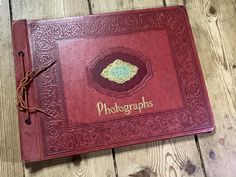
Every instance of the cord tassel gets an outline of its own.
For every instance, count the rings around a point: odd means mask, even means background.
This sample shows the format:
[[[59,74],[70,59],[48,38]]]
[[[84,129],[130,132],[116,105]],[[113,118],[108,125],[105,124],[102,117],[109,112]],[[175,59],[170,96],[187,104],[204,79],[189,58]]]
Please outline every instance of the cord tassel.
[[[52,116],[43,110],[39,108],[35,107],[29,107],[27,104],[27,99],[26,95],[30,85],[36,77],[49,68],[57,61],[53,61],[53,62],[49,64],[49,65],[37,70],[33,71],[28,71],[25,75],[20,82],[19,86],[17,88],[17,105],[16,105],[18,110],[20,111],[27,112],[27,114],[32,113],[40,112],[48,116],[53,118],[53,116]],[[30,118],[28,116],[28,119],[26,121],[27,124],[30,124],[31,122]],[[24,56],[22,55],[21,55],[22,57]]]

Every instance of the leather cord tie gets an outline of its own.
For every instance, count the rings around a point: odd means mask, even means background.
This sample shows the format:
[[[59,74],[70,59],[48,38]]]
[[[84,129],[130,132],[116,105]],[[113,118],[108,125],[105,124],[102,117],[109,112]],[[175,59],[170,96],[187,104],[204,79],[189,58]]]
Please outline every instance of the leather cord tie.
[[[31,121],[28,114],[31,113],[41,112],[42,113],[48,116],[53,118],[53,116],[52,116],[43,110],[37,107],[29,107],[27,103],[27,95],[26,97],[27,91],[28,89],[33,80],[39,75],[46,70],[52,66],[56,61],[51,62],[49,65],[37,70],[31,71],[26,72],[26,73],[20,82],[19,86],[17,88],[17,109],[20,111],[26,112],[28,116],[28,118],[26,121],[27,124],[30,124],[31,122]]]

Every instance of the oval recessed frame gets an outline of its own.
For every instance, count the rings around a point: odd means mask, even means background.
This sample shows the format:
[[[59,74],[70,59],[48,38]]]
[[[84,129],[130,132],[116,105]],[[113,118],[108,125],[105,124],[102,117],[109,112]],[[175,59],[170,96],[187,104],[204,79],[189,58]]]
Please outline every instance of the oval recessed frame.
[[[112,48],[102,52],[98,54],[96,58],[87,66],[88,85],[96,90],[101,93],[111,96],[120,98],[121,97],[130,96],[135,93],[146,85],[148,81],[152,76],[152,71],[149,58],[145,56],[139,52],[132,49],[122,48]],[[132,77],[124,83],[120,83],[114,82],[103,76],[102,74],[105,68],[106,68],[113,63],[117,61],[117,60],[121,60],[125,63],[134,66],[138,68],[137,73]]]

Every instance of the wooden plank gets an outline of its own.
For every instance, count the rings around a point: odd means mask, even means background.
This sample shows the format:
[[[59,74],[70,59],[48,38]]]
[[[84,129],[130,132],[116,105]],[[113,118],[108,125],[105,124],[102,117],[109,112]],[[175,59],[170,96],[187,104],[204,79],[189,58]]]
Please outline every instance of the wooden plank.
[[[236,6],[235,1],[228,0],[223,2],[219,0],[208,1],[210,0],[197,1],[191,0],[185,2],[192,26],[198,51],[203,69],[204,74],[213,111],[215,117],[216,131],[208,135],[204,135],[198,136],[202,157],[204,161],[207,176],[212,177],[234,177],[236,173],[236,110],[235,112],[236,104],[236,81],[235,69],[236,67],[236,21]]]
[[[90,1],[91,3],[92,13],[94,14],[103,12],[122,11],[134,9],[150,8],[163,6],[163,2],[159,0],[145,0],[147,1],[141,0],[143,1],[137,0],[127,0],[129,1],[121,0],[114,1],[106,0],[92,0]]]
[[[27,0],[23,0],[21,1],[12,1],[12,10],[13,20],[22,19],[34,19],[49,18],[53,18],[64,17],[73,16],[84,15],[89,14],[88,4],[87,0],[69,0],[65,1],[61,0],[55,1],[46,0],[36,1]]]
[[[168,6],[181,5],[185,5],[186,4],[186,0],[165,0],[165,5]]]
[[[155,142],[115,149],[115,157],[117,169],[117,173],[119,177],[125,177],[129,176],[134,177],[146,177],[175,176],[189,176],[193,175],[201,177],[204,176],[198,152],[195,141],[193,136],[189,137],[174,139],[163,141]],[[119,10],[122,10],[151,7],[163,6],[163,2],[158,0],[151,0],[147,1],[141,0],[134,0],[129,2],[120,0],[119,1],[91,0],[92,6],[92,11],[97,13],[102,12],[107,12]]]
[[[131,0],[126,1],[124,0],[118,0],[114,1],[108,0],[90,0],[91,4],[91,9],[93,14],[104,12],[120,11],[124,10],[128,10],[132,9],[133,5],[133,1]]]
[[[0,49],[1,53],[0,58],[0,173],[2,177],[8,177],[12,176],[19,177],[23,177],[23,168],[21,162],[20,153],[20,149],[18,131],[17,115],[17,111],[15,107],[15,101],[16,97],[15,92],[15,85],[14,66],[12,54],[11,27],[10,15],[9,6],[9,0],[0,0]]]
[[[133,8],[136,9],[150,8],[161,7],[163,6],[163,4],[162,0],[140,0],[142,1],[138,0],[133,0]]]
[[[127,177],[125,176],[137,177],[141,176],[148,177],[177,176],[175,177],[184,176],[189,176],[204,177],[203,172],[200,161],[198,152],[193,137],[183,137],[185,138],[169,139],[171,140],[161,141],[139,145],[116,149],[116,155],[115,153],[117,167],[118,171],[119,177]]]
[[[108,151],[103,151],[94,153],[90,153],[78,156],[64,158],[31,164],[25,167],[25,177],[40,177],[42,176],[47,177],[61,177],[65,176],[76,177],[96,177],[101,176],[114,177],[115,175],[112,155],[111,150],[106,150]],[[22,1],[12,1],[12,8],[13,20],[20,19],[25,19],[52,18],[72,16],[87,14],[89,14],[88,2],[85,0],[69,0],[65,1],[61,0],[57,1],[50,1],[46,0],[38,1],[24,0]],[[13,84],[14,89],[12,89],[12,92],[15,93],[15,87]]]

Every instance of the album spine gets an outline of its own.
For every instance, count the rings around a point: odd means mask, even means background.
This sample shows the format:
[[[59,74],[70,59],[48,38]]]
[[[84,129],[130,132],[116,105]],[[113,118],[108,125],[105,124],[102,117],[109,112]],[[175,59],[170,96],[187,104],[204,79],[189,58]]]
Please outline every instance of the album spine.
[[[21,150],[22,161],[27,162],[35,161],[42,159],[43,154],[42,153],[41,135],[39,126],[40,124],[37,114],[30,114],[31,122],[29,125],[26,121],[29,115],[23,111],[18,111],[18,118],[20,138]],[[13,51],[15,67],[16,87],[18,87],[22,78],[24,78],[26,72],[32,70],[32,64],[30,47],[29,43],[28,26],[26,20],[17,20],[12,23],[12,29]],[[36,100],[35,87],[33,82],[29,88],[27,92],[27,106],[33,105],[33,106],[37,103]]]

